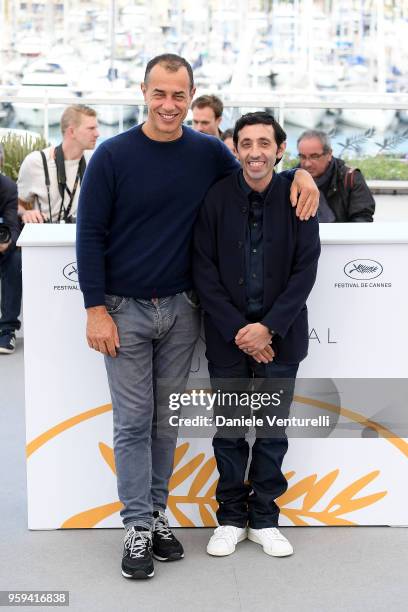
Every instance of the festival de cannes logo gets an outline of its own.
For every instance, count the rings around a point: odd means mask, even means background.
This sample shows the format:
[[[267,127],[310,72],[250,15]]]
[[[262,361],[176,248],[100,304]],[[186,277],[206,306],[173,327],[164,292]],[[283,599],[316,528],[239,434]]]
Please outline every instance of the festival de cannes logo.
[[[77,283],[78,281],[78,273],[77,264],[76,262],[72,262],[68,264],[63,268],[63,274],[66,279],[72,282]]]
[[[358,259],[347,263],[344,267],[344,273],[349,277],[355,280],[371,280],[376,278],[382,274],[383,270],[383,266],[378,262],[374,260],[364,259]]]

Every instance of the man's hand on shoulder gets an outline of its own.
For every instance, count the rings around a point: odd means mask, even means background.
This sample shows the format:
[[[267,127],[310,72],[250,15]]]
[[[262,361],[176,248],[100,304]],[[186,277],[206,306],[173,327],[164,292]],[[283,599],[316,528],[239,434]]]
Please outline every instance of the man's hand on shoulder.
[[[294,178],[291,186],[290,195],[292,206],[296,206],[296,215],[303,221],[315,216],[319,205],[319,190],[313,178],[306,170],[298,168],[296,170]]]
[[[271,342],[272,336],[267,327],[261,323],[253,323],[245,326],[239,330],[235,338],[235,342],[238,347],[239,348],[250,355],[255,354],[263,350]]]
[[[87,309],[87,321],[86,336],[89,347],[104,354],[112,357],[116,357],[116,349],[120,348],[119,337],[117,327],[112,318],[107,311],[105,306],[94,306]]]

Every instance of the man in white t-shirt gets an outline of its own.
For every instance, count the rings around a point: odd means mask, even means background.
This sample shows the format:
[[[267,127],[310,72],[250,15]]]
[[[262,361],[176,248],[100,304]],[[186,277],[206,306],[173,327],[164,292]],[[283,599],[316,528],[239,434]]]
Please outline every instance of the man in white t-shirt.
[[[24,223],[37,223],[50,222],[54,223],[69,222],[75,222],[79,194],[82,177],[87,162],[91,154],[90,150],[94,149],[99,135],[97,118],[95,110],[84,105],[71,105],[66,108],[61,117],[62,144],[55,147],[49,147],[41,151],[34,151],[25,158],[20,168],[17,184],[18,188],[18,213]]]

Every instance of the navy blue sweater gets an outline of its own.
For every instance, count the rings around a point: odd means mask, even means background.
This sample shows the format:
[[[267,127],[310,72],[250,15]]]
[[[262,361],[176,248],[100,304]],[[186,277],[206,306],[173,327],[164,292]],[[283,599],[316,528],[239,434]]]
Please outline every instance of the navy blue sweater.
[[[81,186],[77,222],[77,258],[80,286],[84,296],[85,308],[105,304],[104,293],[140,298],[162,297],[176,294],[192,287],[191,262],[191,249],[192,229],[201,203],[209,188],[217,181],[240,166],[223,142],[213,137],[202,134],[184,126],[182,136],[175,141],[161,142],[148,139],[139,125],[102,143],[97,149],[90,160]]]

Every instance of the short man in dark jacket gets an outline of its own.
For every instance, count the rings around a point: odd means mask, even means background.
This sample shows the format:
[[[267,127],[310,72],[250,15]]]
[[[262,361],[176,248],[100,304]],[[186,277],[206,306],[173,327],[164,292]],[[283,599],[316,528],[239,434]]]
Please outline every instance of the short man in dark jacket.
[[[308,326],[306,300],[315,282],[320,246],[317,218],[301,223],[288,205],[290,184],[286,177],[274,173],[274,166],[282,156],[285,148],[286,134],[272,116],[263,112],[246,114],[238,120],[234,130],[234,142],[242,168],[215,184],[208,192],[196,223],[194,245],[193,269],[194,279],[204,312],[207,352],[212,387],[229,391],[242,390],[253,377],[259,379],[256,383],[262,390],[271,385],[270,379],[279,379],[279,387],[285,381],[286,399],[279,407],[279,416],[287,416],[293,395],[294,382],[300,361],[308,354]],[[281,467],[288,444],[284,430],[273,436],[268,431],[258,432],[253,446],[248,485],[244,482],[250,449],[245,438],[245,427],[231,433],[219,427],[213,441],[214,452],[220,476],[216,496],[219,506],[217,516],[220,527],[216,529],[207,547],[207,553],[221,557],[233,553],[237,543],[247,538],[262,545],[267,555],[286,556],[294,552],[291,545],[278,529],[279,508],[274,501],[288,488]],[[218,406],[216,416],[225,413],[225,407]]]
[[[17,186],[10,178],[0,174],[0,219],[10,229],[11,237],[7,242],[0,242],[1,311],[0,324],[0,354],[9,354],[15,351],[15,331],[20,328],[21,322],[17,319],[20,313],[22,292],[21,269],[21,251],[15,246],[19,235],[20,227],[17,212]]]
[[[359,170],[348,167],[343,160],[333,157],[329,139],[325,132],[317,130],[309,130],[302,133],[297,142],[300,167],[308,171],[314,179],[320,191],[319,213],[319,222],[372,222],[375,209],[375,202],[362,174]]]

